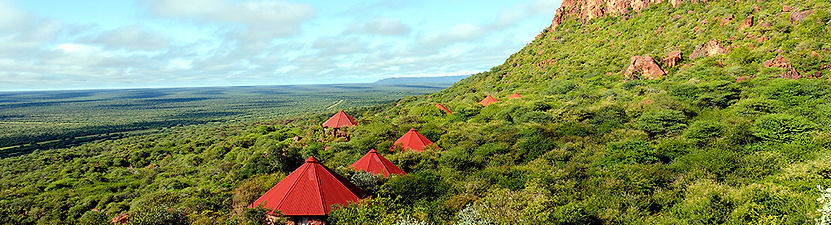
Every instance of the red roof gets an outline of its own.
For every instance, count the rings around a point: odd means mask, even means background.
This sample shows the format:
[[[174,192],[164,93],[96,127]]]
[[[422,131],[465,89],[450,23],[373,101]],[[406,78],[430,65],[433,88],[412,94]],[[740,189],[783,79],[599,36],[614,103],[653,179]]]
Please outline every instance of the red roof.
[[[363,171],[372,173],[377,175],[380,174],[388,178],[390,174],[401,175],[406,175],[406,173],[402,170],[393,164],[388,160],[382,156],[374,149],[371,149],[367,154],[351,165],[356,171]]]
[[[319,163],[314,157],[310,157],[305,163],[269,190],[262,196],[252,203],[248,208],[252,208],[262,204],[265,208],[270,209],[270,213],[274,213],[276,209],[284,215],[291,216],[320,216],[327,215],[331,210],[331,206],[337,204],[345,205],[352,202],[356,202],[368,195],[359,188],[351,183],[345,178],[341,176]]]
[[[442,110],[449,114],[452,114],[452,112],[447,108],[441,104],[439,103],[437,103],[436,106],[437,107],[441,110]]]
[[[480,105],[485,106],[489,105],[490,104],[498,102],[493,96],[489,95],[481,101],[479,103]]]
[[[507,98],[510,99],[520,98],[523,97],[516,92],[515,92],[510,96]]]
[[[351,126],[357,126],[358,124],[356,120],[354,118],[347,114],[342,110],[340,110],[340,111],[330,118],[330,119],[323,123],[323,127],[326,128],[338,128],[346,126],[348,127]]]
[[[423,151],[426,146],[433,144],[434,143],[426,138],[426,137],[419,133],[414,128],[395,141],[393,147],[390,149],[393,150],[399,146],[405,150],[411,150],[419,152]]]

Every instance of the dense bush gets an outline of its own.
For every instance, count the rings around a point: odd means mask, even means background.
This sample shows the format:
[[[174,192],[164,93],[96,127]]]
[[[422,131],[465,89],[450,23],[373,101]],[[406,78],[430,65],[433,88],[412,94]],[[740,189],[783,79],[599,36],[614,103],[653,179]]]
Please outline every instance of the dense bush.
[[[328,220],[333,224],[391,224],[400,221],[446,224],[806,224],[818,218],[815,185],[831,183],[828,127],[831,122],[831,84],[825,71],[819,79],[781,79],[783,68],[765,68],[763,62],[782,54],[801,75],[815,74],[819,66],[831,64],[831,53],[825,51],[831,32],[826,32],[830,3],[770,0],[758,2],[710,1],[705,4],[683,3],[675,7],[665,2],[623,17],[596,18],[587,22],[567,19],[555,29],[548,29],[501,65],[461,81],[451,88],[426,96],[406,97],[395,104],[379,105],[353,113],[362,124],[348,129],[349,137],[332,137],[319,126],[330,115],[310,114],[253,123],[235,122],[171,128],[159,132],[0,159],[0,224],[77,224],[83,221],[101,221],[100,211],[109,217],[126,213],[137,216],[136,223],[258,224],[264,214],[247,208],[249,204],[311,156],[375,196],[333,209]],[[661,65],[668,74],[655,80],[626,79],[621,76],[633,55],[648,55],[658,59],[675,49],[685,53],[681,64],[672,68]],[[349,170],[349,166],[372,148],[382,150],[384,156],[410,174],[385,179]],[[394,141],[413,126],[438,145],[422,152],[408,151],[388,152]],[[724,55],[691,59],[688,54],[714,38],[731,51]],[[814,13],[800,22],[791,22],[781,8],[786,4],[799,11],[814,9]],[[748,15],[755,15],[755,25],[737,34],[739,22]],[[501,101],[486,107],[475,104],[490,93]],[[451,115],[441,114],[434,105],[440,102],[455,112]],[[524,96],[519,99],[505,99],[514,91]],[[732,14],[736,18],[722,25],[723,16]],[[824,57],[810,56],[813,50]]]
[[[756,122],[754,126],[754,135],[766,141],[781,142],[786,142],[799,139],[809,139],[810,137],[806,135],[814,128],[814,124],[801,117],[784,114],[772,114],[760,117]]]
[[[667,109],[650,111],[644,113],[637,121],[637,127],[651,135],[657,135],[671,133],[680,131],[686,128],[686,117],[681,111]]]

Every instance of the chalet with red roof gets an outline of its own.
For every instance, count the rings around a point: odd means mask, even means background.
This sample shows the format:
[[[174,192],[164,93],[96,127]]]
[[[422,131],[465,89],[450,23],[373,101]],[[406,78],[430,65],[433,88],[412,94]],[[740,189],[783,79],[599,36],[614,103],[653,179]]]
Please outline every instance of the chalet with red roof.
[[[394,143],[391,149],[392,152],[399,147],[405,151],[410,150],[418,152],[422,152],[426,147],[434,143],[426,138],[426,137],[419,133],[414,128],[412,129],[397,140]]]
[[[452,112],[447,108],[441,104],[437,102],[436,107],[445,112],[448,114],[452,114]]]
[[[499,102],[493,96],[489,95],[481,101],[478,103],[483,106],[487,106],[493,103]]]
[[[339,111],[329,119],[322,124],[323,127],[328,130],[331,130],[333,136],[347,136],[347,133],[342,129],[348,127],[357,126],[358,124],[356,120],[342,110]]]
[[[262,206],[269,210],[268,217],[273,220],[278,216],[284,216],[288,218],[288,224],[304,225],[309,224],[326,224],[326,217],[331,210],[332,205],[346,205],[369,196],[366,193],[343,177],[323,165],[313,157],[309,157],[304,164],[294,171],[251,204],[249,208]]]
[[[406,175],[406,173],[398,167],[382,156],[374,149],[371,149],[367,154],[351,165],[356,171],[362,171],[371,173],[377,175],[383,175],[384,177],[388,177],[392,174],[397,175]]]
[[[509,95],[508,99],[515,99],[523,97],[516,92],[515,92],[510,96]]]

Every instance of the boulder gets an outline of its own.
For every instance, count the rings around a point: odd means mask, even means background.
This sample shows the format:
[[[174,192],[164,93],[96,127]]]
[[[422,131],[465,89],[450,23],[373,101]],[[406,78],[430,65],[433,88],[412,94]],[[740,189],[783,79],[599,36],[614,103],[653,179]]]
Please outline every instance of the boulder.
[[[791,63],[781,55],[779,55],[775,58],[767,61],[765,61],[763,65],[766,67],[772,67],[781,68],[786,70],[784,74],[780,76],[784,78],[794,79],[798,79],[802,78],[800,74],[796,71],[796,69],[792,67]]]
[[[630,65],[624,73],[625,76],[629,79],[635,79],[635,74],[640,73],[644,77],[648,79],[657,79],[662,77],[665,73],[655,61],[652,57],[648,56],[633,56],[630,61]]]
[[[128,222],[129,216],[128,214],[121,214],[112,218],[110,222],[112,224],[125,224]]]
[[[680,51],[673,51],[667,54],[669,55],[663,59],[662,63],[665,68],[671,68],[677,66],[680,61],[681,61],[682,57],[682,52]]]
[[[754,17],[752,15],[747,17],[746,17],[743,22],[739,27],[739,30],[742,31],[746,29],[751,27],[753,24]]]
[[[727,49],[716,40],[712,38],[709,42],[699,47],[690,55],[690,59],[695,59],[701,57],[706,56],[710,57],[727,53]]]
[[[807,10],[803,11],[796,11],[790,14],[790,18],[789,18],[791,23],[801,22],[802,21],[808,16],[812,14],[813,14],[814,10]]]
[[[729,15],[723,19],[721,20],[720,25],[723,26],[729,23],[734,19],[734,15],[732,14]]]
[[[793,10],[793,7],[787,5],[783,5],[782,10],[784,12],[789,12]]]

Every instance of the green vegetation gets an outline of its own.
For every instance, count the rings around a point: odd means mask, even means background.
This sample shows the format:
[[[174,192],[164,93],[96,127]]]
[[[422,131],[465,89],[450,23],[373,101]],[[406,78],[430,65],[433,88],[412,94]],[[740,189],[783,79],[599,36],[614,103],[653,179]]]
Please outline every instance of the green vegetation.
[[[430,93],[444,88],[443,84],[412,85],[343,84],[338,85],[263,86],[251,87],[220,87],[153,89],[60,91],[20,92],[0,93],[0,137],[0,158],[28,153],[37,149],[63,148],[97,140],[122,138],[127,136],[144,134],[175,126],[227,121],[259,121],[310,112],[320,112],[336,108],[368,106],[393,102],[406,96]]]
[[[831,63],[831,14],[829,1],[808,2],[775,0],[760,2],[712,1],[706,4],[681,4],[676,10],[666,2],[624,19],[615,17],[596,19],[586,24],[571,19],[553,31],[549,30],[499,66],[459,82],[452,87],[430,95],[404,98],[396,103],[350,110],[361,125],[350,129],[351,139],[329,137],[318,125],[337,110],[333,109],[321,114],[308,114],[286,123],[270,120],[177,127],[156,133],[102,141],[59,150],[41,151],[0,161],[0,223],[17,224],[77,223],[82,220],[98,221],[100,211],[109,218],[124,213],[158,220],[147,223],[229,224],[258,223],[257,212],[244,208],[312,154],[336,171],[375,193],[376,197],[357,204],[336,207],[328,219],[335,224],[600,224],[808,224],[827,220],[827,201],[817,201],[817,185],[831,185],[831,102],[831,82],[826,75],[819,79],[780,79],[783,69],[765,68],[762,62],[781,54],[790,60],[796,70],[812,73]],[[395,139],[413,127],[442,147],[421,152],[383,152],[384,156],[410,174],[387,179],[373,178],[353,172],[347,167],[371,149],[389,149]],[[661,80],[625,80],[621,74],[632,55],[662,56],[678,48],[686,55],[712,38],[731,48],[730,53],[692,60],[686,57]],[[720,20],[730,13],[741,19],[753,13],[757,23],[745,32],[770,39],[761,42],[738,31],[738,20],[721,26]],[[793,24],[782,10],[784,3],[800,10],[814,9],[814,13]],[[502,101],[482,108],[476,103],[490,93]],[[455,112],[447,116],[434,106],[438,101]],[[524,98],[506,100],[516,90]],[[821,52],[822,57],[810,56],[811,51]],[[742,76],[753,77],[737,83]]]

